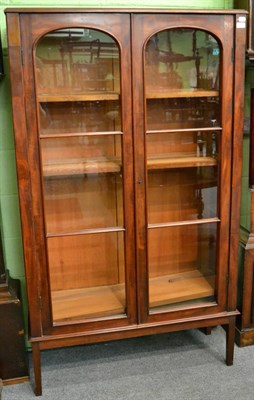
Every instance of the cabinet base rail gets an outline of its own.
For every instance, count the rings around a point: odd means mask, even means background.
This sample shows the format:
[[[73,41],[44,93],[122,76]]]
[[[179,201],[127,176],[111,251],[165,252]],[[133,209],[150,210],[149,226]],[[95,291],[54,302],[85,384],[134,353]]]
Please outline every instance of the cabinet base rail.
[[[189,318],[187,319],[171,321],[166,323],[134,325],[122,328],[96,331],[81,332],[69,335],[67,334],[51,336],[50,335],[41,337],[31,338],[33,359],[34,375],[34,391],[36,396],[42,395],[41,362],[40,352],[41,350],[73,346],[91,343],[96,343],[105,341],[116,340],[138,337],[151,335],[153,334],[166,333],[197,328],[204,328],[208,329],[214,326],[221,325],[226,329],[226,365],[231,366],[233,363],[234,349],[236,317],[239,313],[238,311],[232,311],[194,319]]]

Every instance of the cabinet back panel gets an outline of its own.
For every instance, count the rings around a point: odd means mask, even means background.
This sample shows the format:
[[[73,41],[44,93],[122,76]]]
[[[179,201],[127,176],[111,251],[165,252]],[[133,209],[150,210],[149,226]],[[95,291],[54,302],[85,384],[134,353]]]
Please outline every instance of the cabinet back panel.
[[[216,253],[217,223],[212,224],[204,224],[177,226],[157,229],[149,229],[148,234],[149,278],[151,278],[194,270],[199,270],[204,275],[214,275],[216,270]]]
[[[86,97],[79,95],[78,100],[80,96],[80,101],[58,102],[42,102],[39,104],[40,126],[40,134],[45,135],[88,132],[102,132],[117,131],[121,130],[121,119],[119,103],[118,101],[103,101],[103,95],[98,94],[97,101],[81,101]],[[69,99],[72,99],[71,95],[68,95]]]
[[[99,175],[89,175],[81,177],[75,177],[72,179],[65,177],[61,179],[45,179],[44,187],[45,195],[45,212],[46,228],[48,233],[59,233],[70,232],[85,229],[102,228],[123,226],[123,209],[122,186],[122,180],[119,175],[111,174],[101,174]]]
[[[112,232],[110,233],[101,233],[73,236],[48,238],[48,259],[51,290],[60,290],[118,284],[123,282],[124,276],[123,233]]]
[[[164,223],[175,221],[182,221],[216,217],[217,215],[217,184],[216,167],[201,167],[197,168],[183,168],[149,172],[148,177],[148,220],[149,224]]]

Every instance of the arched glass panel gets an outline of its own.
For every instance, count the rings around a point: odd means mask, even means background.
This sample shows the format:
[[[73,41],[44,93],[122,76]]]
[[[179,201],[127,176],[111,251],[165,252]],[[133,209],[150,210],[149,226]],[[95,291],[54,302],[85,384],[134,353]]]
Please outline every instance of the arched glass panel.
[[[126,313],[125,288],[124,228],[123,205],[122,131],[121,120],[120,49],[115,39],[99,30],[80,28],[67,28],[48,33],[40,39],[35,50],[35,69],[41,165],[42,169],[45,225],[48,255],[53,322],[58,323],[70,320],[78,321],[85,319],[98,318]]]
[[[220,84],[220,46],[216,39],[208,33],[202,30],[188,29],[171,29],[160,32],[151,37],[146,46],[145,55],[146,88],[147,108],[147,130],[184,129],[219,126],[220,122],[219,92]]]
[[[164,30],[153,35],[146,44],[144,58],[145,68],[146,141],[148,245],[149,275],[149,304],[151,309],[194,302],[215,301],[216,252],[217,232],[219,225],[219,188],[221,128],[220,76],[221,64],[221,48],[216,38],[203,30],[185,28]]]
[[[55,31],[44,36],[36,47],[36,70],[37,94],[40,100],[39,110],[40,116],[40,133],[43,134],[88,132],[121,131],[120,93],[119,48],[115,40],[110,36],[98,30],[90,29],[73,28]]]

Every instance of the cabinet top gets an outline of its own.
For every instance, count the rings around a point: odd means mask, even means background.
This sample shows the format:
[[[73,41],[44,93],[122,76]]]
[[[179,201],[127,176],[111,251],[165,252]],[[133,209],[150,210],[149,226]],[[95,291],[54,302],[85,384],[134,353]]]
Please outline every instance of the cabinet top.
[[[158,8],[141,8],[134,9],[136,8],[47,8],[49,7],[41,8],[29,8],[6,8],[4,13],[82,13],[86,12],[105,13],[113,13],[111,12],[120,13],[130,13],[134,14],[143,13],[151,13],[186,14],[245,14],[249,13],[245,10],[235,9],[180,9]]]

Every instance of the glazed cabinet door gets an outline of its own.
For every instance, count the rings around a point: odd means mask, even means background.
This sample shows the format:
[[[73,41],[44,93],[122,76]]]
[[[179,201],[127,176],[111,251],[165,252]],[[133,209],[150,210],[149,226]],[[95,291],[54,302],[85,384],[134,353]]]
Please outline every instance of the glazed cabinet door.
[[[226,306],[229,236],[230,189],[231,182],[232,78],[233,20],[231,16],[179,15],[159,15],[135,15],[133,19],[133,53],[133,80],[141,85],[134,85],[134,95],[136,107],[134,118],[136,181],[137,236],[139,297],[139,314],[142,322],[151,322],[192,316],[225,310]]]
[[[45,332],[64,332],[68,324],[72,324],[72,330],[80,330],[85,322],[89,328],[123,326],[136,321],[136,305],[133,232],[133,178],[131,112],[130,53],[130,23],[128,15],[80,14],[62,14],[22,15],[21,29],[23,33],[24,75],[27,98],[28,121],[32,121],[28,134],[29,158],[37,255],[40,260],[39,266],[40,282],[39,294],[41,298],[43,327]],[[43,223],[38,219],[37,215],[43,215]]]

